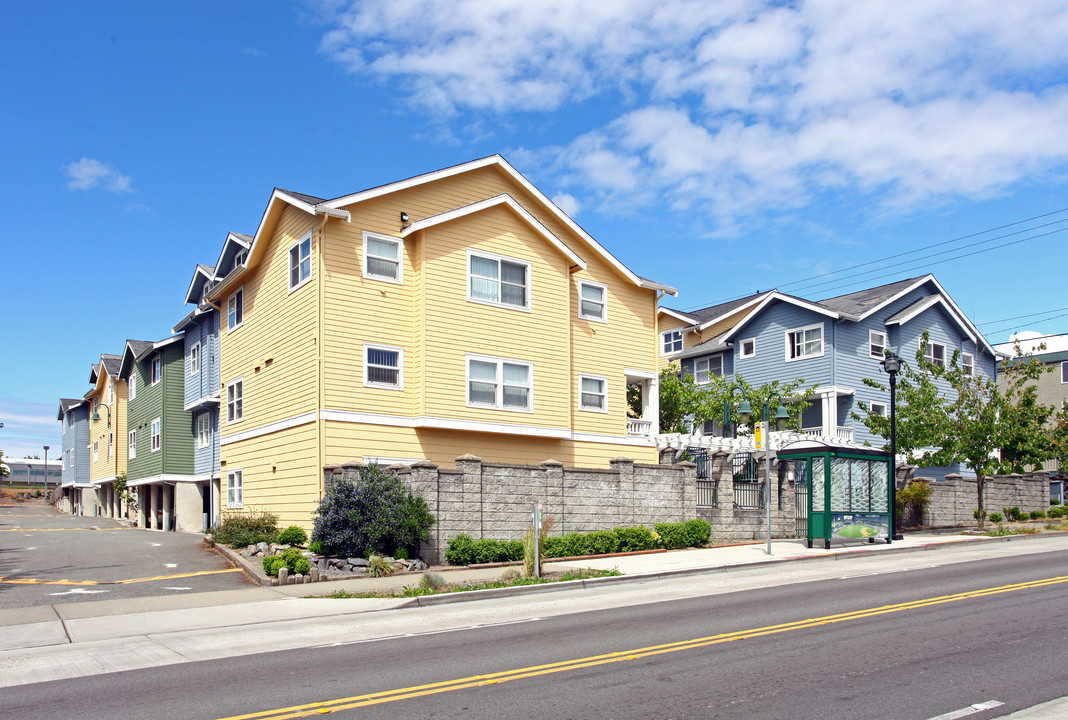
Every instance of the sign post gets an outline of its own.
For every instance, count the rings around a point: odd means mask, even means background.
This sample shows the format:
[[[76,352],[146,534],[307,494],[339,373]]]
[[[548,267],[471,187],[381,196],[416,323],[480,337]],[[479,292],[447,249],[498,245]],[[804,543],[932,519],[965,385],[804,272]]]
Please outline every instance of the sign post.
[[[534,574],[536,578],[540,578],[540,531],[542,527],[542,507],[540,503],[535,502],[532,506],[532,520],[533,534],[534,556]]]

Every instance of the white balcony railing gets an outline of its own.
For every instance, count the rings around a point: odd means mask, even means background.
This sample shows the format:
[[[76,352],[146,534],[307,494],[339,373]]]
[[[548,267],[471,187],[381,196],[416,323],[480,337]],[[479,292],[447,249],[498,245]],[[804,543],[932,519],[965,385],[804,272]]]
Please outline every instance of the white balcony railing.
[[[627,434],[631,437],[650,437],[652,430],[652,422],[640,419],[628,418],[627,423]]]
[[[839,426],[836,430],[836,439],[847,442],[853,442],[854,435],[852,427]],[[824,435],[822,427],[802,428],[802,430],[805,435],[813,437],[821,437]]]

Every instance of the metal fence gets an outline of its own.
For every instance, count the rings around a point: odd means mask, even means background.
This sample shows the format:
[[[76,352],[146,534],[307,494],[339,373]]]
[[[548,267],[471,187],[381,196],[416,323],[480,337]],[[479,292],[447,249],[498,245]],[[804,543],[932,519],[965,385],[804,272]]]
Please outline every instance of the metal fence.
[[[746,481],[757,481],[759,478],[759,465],[752,453],[746,452],[733,454],[731,458],[732,470],[732,476],[735,482]]]
[[[714,508],[718,507],[718,481],[705,478],[698,478],[696,482],[696,506],[699,508]]]
[[[747,509],[759,509],[764,508],[764,484],[759,482],[739,481],[735,481],[733,488],[734,492],[734,506],[738,508]]]
[[[711,460],[707,448],[695,447],[687,447],[686,454],[690,461],[694,462],[697,466],[696,475],[698,479],[709,479],[711,476]]]

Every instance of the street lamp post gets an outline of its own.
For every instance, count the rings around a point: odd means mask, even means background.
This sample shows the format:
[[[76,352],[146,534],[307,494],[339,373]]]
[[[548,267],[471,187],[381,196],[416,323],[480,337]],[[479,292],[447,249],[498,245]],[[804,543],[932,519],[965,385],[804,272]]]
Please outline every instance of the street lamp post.
[[[48,466],[47,464],[49,445],[43,445],[44,453],[44,485],[47,494],[48,486]]]
[[[891,476],[889,506],[891,524],[890,531],[892,540],[903,540],[903,536],[898,530],[898,526],[896,506],[896,376],[901,367],[902,359],[891,351],[880,363],[885,371],[889,374],[890,384],[891,458],[890,467]]]

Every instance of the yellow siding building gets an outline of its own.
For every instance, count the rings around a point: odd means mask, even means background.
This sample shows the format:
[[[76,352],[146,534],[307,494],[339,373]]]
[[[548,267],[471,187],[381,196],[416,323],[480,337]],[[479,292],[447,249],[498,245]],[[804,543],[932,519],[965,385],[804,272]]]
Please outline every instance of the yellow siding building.
[[[425,459],[446,467],[467,452],[491,462],[537,463],[551,458],[574,466],[603,467],[620,454],[642,462],[656,462],[658,346],[657,303],[671,289],[633,274],[498,155],[332,200],[275,190],[241,269],[231,273],[210,293],[221,312],[221,449],[224,508],[264,508],[280,514],[281,522],[308,525],[322,490],[322,466],[352,461],[411,462]],[[641,418],[628,418],[627,385],[643,386]]]
[[[92,366],[89,381],[93,388],[84,396],[90,405],[89,437],[90,480],[96,487],[113,482],[117,477],[126,473],[127,463],[126,406],[128,395],[128,384],[119,378],[119,367],[122,359],[120,355],[102,354],[99,363]],[[84,514],[92,514],[89,506],[98,502],[95,496],[91,497],[88,491],[82,490],[81,506]]]

